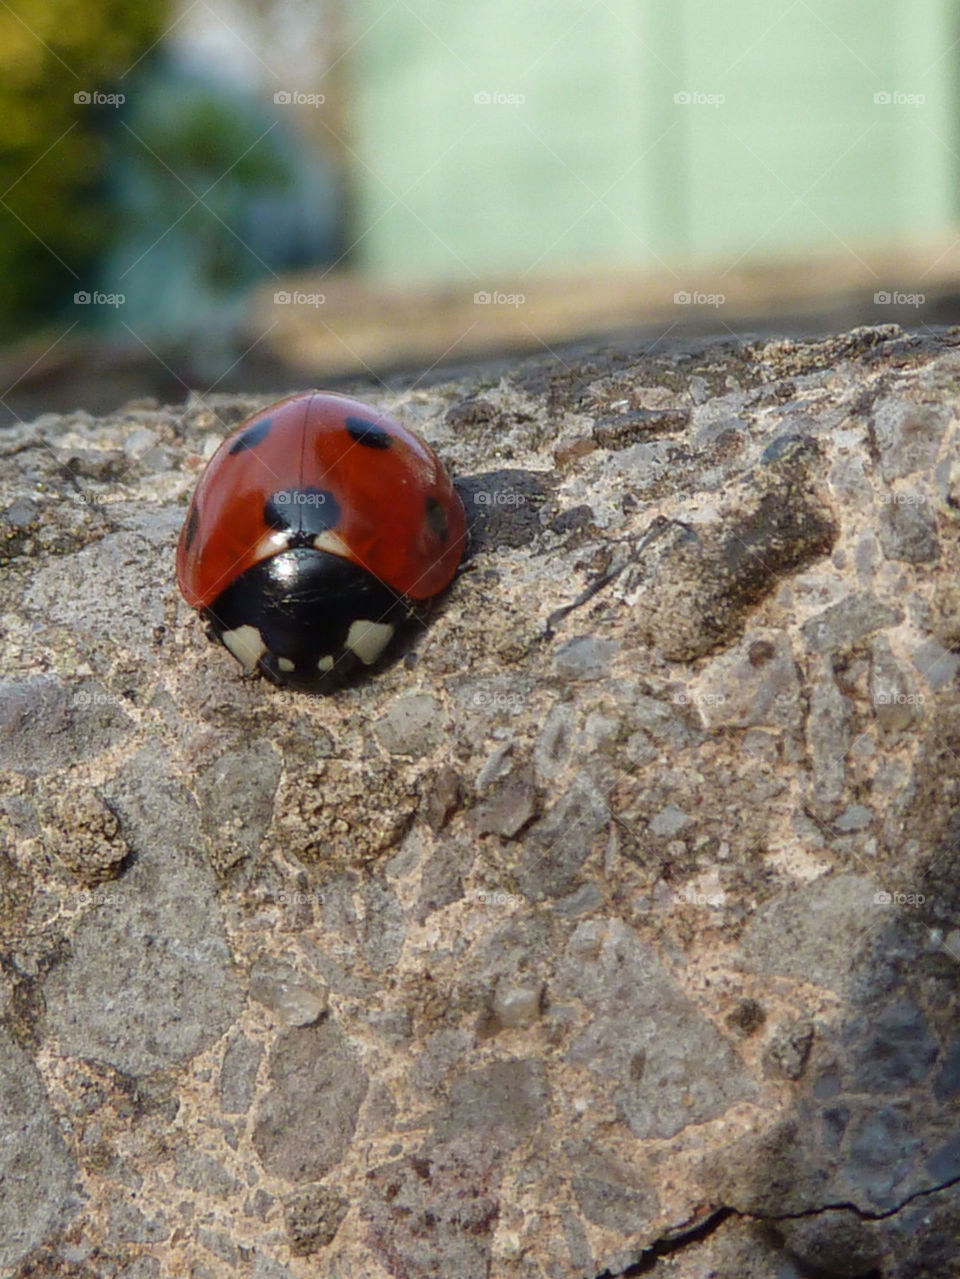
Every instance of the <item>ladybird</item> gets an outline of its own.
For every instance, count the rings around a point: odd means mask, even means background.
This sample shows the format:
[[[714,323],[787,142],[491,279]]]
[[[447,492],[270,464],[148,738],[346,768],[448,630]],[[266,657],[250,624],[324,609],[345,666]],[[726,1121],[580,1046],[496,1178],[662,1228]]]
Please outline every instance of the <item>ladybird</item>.
[[[208,623],[208,637],[223,644],[251,675],[256,670],[276,684],[323,692],[379,659],[403,623],[425,613],[427,603],[450,583],[460,562],[467,530],[464,508],[437,456],[420,438],[385,413],[338,393],[297,393],[251,416],[220,444],[200,477],[179,538],[176,568],[180,592]]]

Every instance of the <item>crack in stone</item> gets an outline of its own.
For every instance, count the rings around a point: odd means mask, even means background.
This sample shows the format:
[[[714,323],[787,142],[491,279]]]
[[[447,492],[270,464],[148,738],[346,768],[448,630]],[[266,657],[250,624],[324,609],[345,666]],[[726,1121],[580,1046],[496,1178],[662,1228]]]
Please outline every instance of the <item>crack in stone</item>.
[[[693,1243],[698,1243],[708,1238],[730,1217],[769,1224],[812,1217],[831,1211],[853,1211],[861,1221],[878,1221],[891,1218],[915,1201],[960,1184],[960,1176],[937,1185],[915,1192],[893,1208],[885,1212],[872,1213],[861,1209],[851,1202],[829,1203],[796,1213],[772,1215],[745,1212],[726,1205],[714,1208],[694,1222],[667,1232],[642,1250],[636,1261],[625,1269],[615,1273],[605,1269],[596,1279],[634,1279],[650,1272],[660,1259]]]
[[[864,1221],[879,1221],[891,1218],[917,1199],[932,1195],[960,1184],[960,1176],[935,1186],[914,1192],[893,1208],[884,1212],[873,1213],[858,1207],[854,1203],[846,1201],[825,1204],[796,1213],[766,1216],[762,1214],[743,1212],[733,1209],[731,1211],[742,1217],[764,1222],[772,1222],[794,1220],[815,1216],[828,1211],[851,1211]]]
[[[691,1224],[681,1226],[669,1231],[642,1250],[637,1260],[626,1269],[616,1273],[604,1270],[596,1279],[630,1279],[650,1272],[659,1259],[681,1249],[691,1243],[699,1242],[708,1237],[730,1216],[740,1216],[736,1209],[725,1206],[712,1209]]]
[[[632,564],[638,561],[641,552],[673,522],[662,516],[657,516],[637,543],[635,537],[609,539],[611,545],[626,543],[634,544],[632,552],[615,565],[602,572],[583,589],[573,601],[555,610],[549,615],[541,639],[548,640],[553,637],[559,624],[572,612],[587,603],[601,590]]]

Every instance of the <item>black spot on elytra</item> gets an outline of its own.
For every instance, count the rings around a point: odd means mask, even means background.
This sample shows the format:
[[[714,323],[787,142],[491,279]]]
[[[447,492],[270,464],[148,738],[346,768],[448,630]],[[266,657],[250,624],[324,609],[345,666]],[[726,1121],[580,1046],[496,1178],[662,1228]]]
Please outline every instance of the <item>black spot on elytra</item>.
[[[445,512],[439,500],[429,495],[426,500],[426,520],[431,533],[439,542],[444,543],[448,540],[449,532],[448,524]]]
[[[185,550],[189,552],[193,543],[198,529],[199,519],[197,508],[195,503],[191,503],[190,509],[187,519],[185,533]]]
[[[252,449],[266,438],[272,426],[272,417],[267,417],[252,424],[241,432],[229,449],[231,455]]]
[[[392,440],[389,432],[377,424],[366,419],[352,416],[346,418],[345,425],[352,439],[357,443],[367,447],[379,449],[386,449],[391,446]]]
[[[297,545],[298,541],[309,542],[315,536],[336,526],[340,517],[340,509],[334,497],[329,491],[311,486],[301,489],[286,489],[275,492],[265,503],[263,514],[267,526],[274,529],[293,532],[295,536],[292,544]]]

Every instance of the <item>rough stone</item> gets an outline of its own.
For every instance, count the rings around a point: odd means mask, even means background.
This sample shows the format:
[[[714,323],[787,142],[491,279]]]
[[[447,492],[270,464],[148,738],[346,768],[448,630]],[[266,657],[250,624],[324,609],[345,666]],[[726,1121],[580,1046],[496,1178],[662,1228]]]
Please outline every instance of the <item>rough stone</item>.
[[[816,982],[841,992],[851,972],[850,927],[869,918],[877,889],[876,884],[865,876],[841,874],[817,879],[809,884],[787,889],[757,910],[744,932],[741,944],[745,960],[751,968]]]
[[[317,1021],[327,1009],[327,993],[321,986],[299,973],[288,964],[278,964],[271,960],[259,960],[253,967],[250,977],[250,995],[277,1014],[282,1024],[289,1026],[305,1026]]]
[[[476,835],[494,834],[507,838],[515,837],[536,814],[536,797],[532,769],[522,768],[508,775],[490,790],[481,802],[467,815]]]
[[[645,1170],[636,1170],[626,1166],[611,1153],[587,1144],[569,1141],[564,1151],[576,1173],[572,1181],[572,1190],[585,1217],[592,1223],[623,1233],[644,1230],[656,1214],[657,1197],[652,1180]]]
[[[271,819],[281,768],[281,758],[268,740],[260,740],[237,750],[225,751],[214,764],[202,771],[197,784],[201,799],[202,826],[207,837],[212,865],[222,872],[243,858],[255,856]],[[238,796],[244,796],[242,805],[238,804]]]
[[[75,789],[63,793],[50,803],[42,817],[45,847],[69,869],[81,884],[92,887],[117,877],[129,851],[116,816],[95,791]]]
[[[785,633],[751,631],[707,666],[694,684],[691,700],[698,709],[705,724],[712,728],[726,726],[739,728],[763,725],[786,726],[797,721],[801,687],[796,663]]]
[[[549,781],[559,773],[567,762],[570,754],[575,721],[572,707],[563,703],[555,703],[547,713],[543,726],[536,739],[533,758],[537,777]]]
[[[447,765],[442,765],[433,776],[425,790],[425,814],[427,822],[435,833],[442,829],[459,806],[462,793],[462,779],[456,770]]]
[[[771,1073],[793,1080],[799,1079],[804,1071],[815,1033],[813,1024],[806,1021],[793,1024],[787,1024],[777,1027],[767,1046],[764,1059],[765,1064]]]
[[[615,1080],[613,1099],[621,1118],[636,1137],[669,1137],[691,1122],[703,1122],[724,1112],[732,1103],[752,1094],[754,1086],[733,1049],[684,997],[666,970],[631,931],[613,923],[598,937],[590,925],[582,925],[574,932],[554,991],[557,998],[578,998],[593,1012],[590,1024],[572,1041],[569,1059]],[[719,1068],[709,1081],[696,1069],[697,1060],[712,1059]],[[618,1007],[619,1032],[612,1036],[608,1016]]]
[[[531,827],[517,876],[522,892],[532,900],[561,896],[571,888],[574,876],[591,852],[592,843],[605,828],[609,818],[609,810],[602,796],[588,778],[579,776],[545,816]]]
[[[36,676],[0,683],[0,768],[34,777],[62,768],[83,757],[107,749],[122,739],[132,726],[123,706],[123,699],[107,692],[89,680],[76,683],[72,687],[51,676]]]
[[[938,1101],[944,1101],[952,1098],[960,1094],[960,1034],[956,1034],[951,1040],[946,1047],[941,1066],[934,1084],[934,1095]]]
[[[439,744],[444,735],[444,724],[441,706],[437,699],[427,694],[416,694],[402,697],[392,704],[375,726],[375,731],[383,747],[391,754],[421,756],[428,754]]]
[[[498,985],[493,1001],[493,1012],[500,1026],[507,1029],[530,1024],[540,1016],[544,987],[532,985],[521,986],[511,985],[502,982]]]
[[[495,1144],[508,1148],[521,1141],[524,1132],[536,1129],[546,1116],[547,1095],[543,1067],[539,1061],[514,1059],[495,1063],[468,1073],[454,1082],[448,1106],[435,1120],[435,1131],[442,1142],[483,1129]]]
[[[936,461],[939,448],[950,414],[944,407],[913,403],[906,399],[889,396],[878,401],[873,413],[872,431],[880,456],[881,471],[885,479],[892,480],[921,471],[931,471]]]
[[[799,568],[829,553],[838,533],[826,501],[812,493],[808,469],[817,453],[814,449],[798,448],[773,460],[765,472],[749,482],[725,512],[718,526],[704,526],[701,532],[676,521],[648,531],[649,548],[644,551],[635,587],[635,626],[637,635],[671,661],[689,661],[728,645],[743,628],[747,616],[777,585],[779,573]]]
[[[171,1231],[165,1216],[160,1212],[149,1216],[134,1203],[129,1195],[122,1192],[115,1192],[112,1196],[109,1205],[109,1236],[112,1241],[120,1243],[147,1244],[161,1243],[169,1238]]]
[[[229,1174],[222,1164],[211,1156],[192,1147],[182,1147],[175,1152],[174,1159],[176,1170],[174,1180],[176,1185],[190,1190],[199,1191],[203,1190],[219,1197],[226,1197],[236,1192],[239,1186],[234,1177]]]
[[[871,645],[870,694],[878,722],[887,733],[894,734],[908,729],[922,714],[923,695],[918,692],[917,684],[907,668],[894,657],[887,641],[881,637]]]
[[[329,1245],[334,1239],[349,1208],[348,1200],[332,1187],[320,1185],[315,1187],[306,1187],[290,1195],[284,1202],[284,1218],[293,1256],[310,1255]]]
[[[96,893],[74,924],[69,954],[52,970],[44,986],[47,1032],[55,1036],[62,1052],[103,1060],[130,1074],[143,1074],[186,1060],[215,1041],[234,1021],[240,1003],[223,929],[214,912],[211,878],[169,846],[145,847],[116,890],[101,903]]]
[[[263,1050],[261,1046],[241,1033],[237,1033],[228,1040],[224,1055],[219,1082],[221,1111],[228,1114],[247,1113],[254,1099],[256,1078]]]
[[[619,648],[619,644],[593,636],[586,635],[573,638],[560,644],[554,654],[554,664],[558,674],[568,680],[593,680],[600,679],[608,673],[611,660]]]
[[[146,1279],[172,1268],[195,1279],[330,1276],[590,1279],[638,1271],[791,1279],[810,1273],[925,1279],[952,1273],[960,1230],[957,991],[960,580],[957,335],[877,325],[821,340],[733,337],[612,343],[356,392],[423,430],[455,475],[472,526],[469,558],[428,621],[389,662],[329,697],[307,697],[244,678],[177,595],[171,561],[199,465],[231,426],[270,398],[213,394],[166,408],[142,404],[99,419],[79,411],[5,429],[0,483],[4,685],[0,693],[0,1266],[13,1279]],[[123,445],[140,431],[135,467]]]
[[[801,629],[804,637],[816,653],[830,653],[848,648],[859,640],[884,627],[893,627],[903,620],[903,613],[899,608],[885,604],[869,592],[860,592],[812,617]]]
[[[883,1094],[899,1093],[926,1078],[937,1055],[937,1044],[931,1034],[924,1016],[912,999],[903,997],[863,1021],[855,1020],[846,1028],[845,1037],[853,1041],[863,1038],[857,1053],[856,1066],[850,1081],[853,1091]]]
[[[814,800],[821,811],[826,812],[839,802],[843,793],[846,774],[846,762],[851,740],[850,725],[851,713],[849,704],[837,684],[830,663],[823,660],[812,688],[807,725],[807,738],[811,757]]]
[[[421,875],[420,894],[416,915],[418,922],[423,923],[432,912],[464,898],[464,878],[474,858],[474,852],[468,844],[448,840],[440,845],[437,851],[425,864]]]
[[[365,961],[374,972],[380,972],[394,966],[402,951],[406,930],[405,916],[398,899],[392,890],[381,880],[371,879],[365,887],[363,895],[365,907],[364,926],[360,949]]]
[[[0,1263],[6,1270],[51,1233],[64,1228],[81,1207],[75,1188],[76,1168],[49,1105],[41,1079],[30,1058],[14,1044],[4,1029],[0,1026],[0,1121],[3,1125],[0,1158]]]
[[[500,1215],[500,1202],[497,1192],[498,1177],[491,1160],[477,1160],[453,1142],[376,1166],[369,1175],[367,1194],[360,1210],[367,1225],[366,1237],[373,1252],[394,1275],[410,1279],[424,1279],[437,1275],[456,1275],[466,1279],[486,1279],[490,1272],[492,1237]]]
[[[936,521],[932,504],[928,501],[893,500],[884,504],[879,521],[879,536],[882,549],[888,559],[913,563],[926,563],[935,561],[939,557],[940,549],[936,529]],[[903,496],[897,492],[893,498]]]
[[[257,1109],[253,1140],[259,1158],[270,1173],[291,1182],[317,1181],[340,1162],[348,1147],[369,1082],[342,1030],[331,1020],[318,1025],[291,1030],[278,1040],[270,1055],[269,1070],[270,1087]]]

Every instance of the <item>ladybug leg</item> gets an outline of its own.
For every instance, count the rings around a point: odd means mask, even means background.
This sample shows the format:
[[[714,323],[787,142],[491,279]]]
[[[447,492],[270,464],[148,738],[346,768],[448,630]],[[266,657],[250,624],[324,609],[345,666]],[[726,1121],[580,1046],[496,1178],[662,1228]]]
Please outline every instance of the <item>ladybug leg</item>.
[[[285,686],[288,681],[287,677],[288,673],[280,667],[279,660],[274,653],[268,650],[259,660],[257,664],[257,669],[268,681],[277,686]]]

